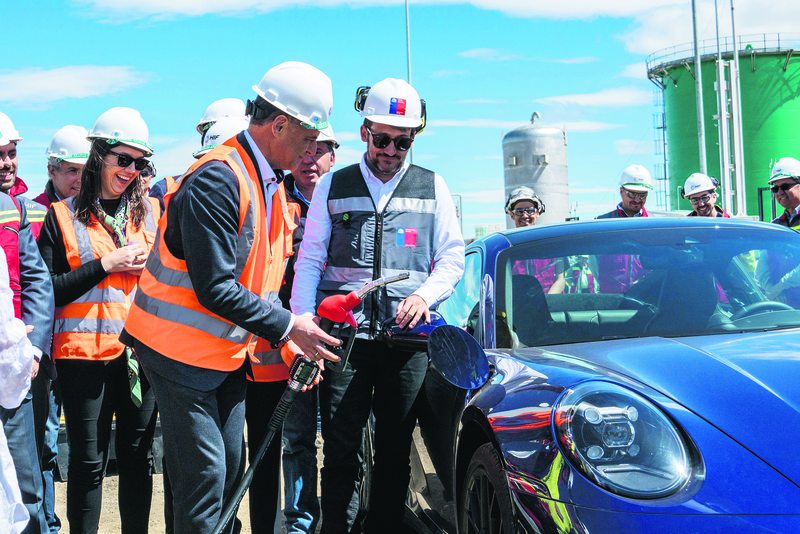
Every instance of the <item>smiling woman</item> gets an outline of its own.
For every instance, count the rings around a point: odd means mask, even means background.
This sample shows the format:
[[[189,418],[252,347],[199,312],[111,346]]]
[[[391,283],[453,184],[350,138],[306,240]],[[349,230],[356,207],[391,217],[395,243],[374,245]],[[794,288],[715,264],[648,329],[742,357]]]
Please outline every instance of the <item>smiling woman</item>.
[[[52,353],[57,365],[68,432],[70,454],[67,493],[67,514],[71,530],[77,532],[97,532],[102,496],[102,481],[108,457],[112,418],[116,416],[116,452],[120,478],[119,504],[123,532],[147,532],[152,487],[151,448],[156,419],[154,396],[144,376],[139,377],[138,364],[130,349],[123,346],[119,339],[141,272],[154,241],[159,210],[157,201],[147,197],[147,186],[141,173],[148,165],[152,149],[148,143],[149,131],[138,111],[128,108],[111,108],[98,118],[88,137],[92,141],[88,160],[81,176],[80,191],[76,196],[54,203],[45,220],[38,247],[51,273],[57,306]]]

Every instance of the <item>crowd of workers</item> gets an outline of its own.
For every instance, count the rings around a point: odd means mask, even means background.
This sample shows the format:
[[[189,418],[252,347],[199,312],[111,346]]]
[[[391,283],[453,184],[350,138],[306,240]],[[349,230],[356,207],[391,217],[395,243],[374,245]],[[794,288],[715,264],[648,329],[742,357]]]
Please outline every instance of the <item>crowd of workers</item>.
[[[324,370],[321,382],[294,405],[283,429],[282,447],[271,447],[250,485],[250,522],[253,532],[314,532],[321,519],[321,532],[389,532],[401,525],[410,473],[409,454],[416,417],[413,407],[427,370],[427,355],[388,347],[378,333],[386,321],[413,328],[452,292],[464,270],[464,243],[450,193],[442,176],[405,161],[417,135],[426,125],[426,104],[410,84],[390,77],[357,91],[355,108],[363,119],[359,135],[367,147],[360,162],[333,172],[338,144],[330,120],[333,101],[330,78],[312,65],[289,61],[269,69],[255,86],[253,100],[223,99],[210,105],[197,125],[201,143],[185,173],[150,183],[155,176],[148,125],[136,109],[113,107],[99,116],[90,130],[70,124],[57,131],[47,152],[48,183],[34,202],[23,195],[28,189],[18,174],[16,149],[22,138],[11,119],[0,112],[0,246],[6,259],[0,272],[0,297],[6,269],[14,318],[4,315],[5,299],[0,304],[0,356],[18,353],[7,361],[28,362],[32,383],[20,382],[14,395],[0,395],[0,416],[13,464],[4,464],[19,486],[14,498],[25,505],[0,511],[14,532],[58,532],[61,523],[55,512],[54,485],[60,413],[65,413],[68,447],[67,518],[71,532],[97,533],[112,434],[119,476],[118,503],[122,532],[147,533],[152,495],[152,442],[159,416],[164,446],[165,524],[168,532],[211,533],[249,458],[267,433],[267,423],[285,388],[289,364],[297,353],[310,357]],[[410,276],[365,300],[350,358],[344,366],[332,349],[342,342],[321,329],[314,311],[323,297],[359,289],[366,281],[402,272]],[[599,283],[578,257],[519,267],[546,274],[545,290],[552,293],[594,291]],[[795,228],[800,222],[800,161],[785,157],[775,164],[769,183],[785,213],[774,222]],[[631,165],[621,174],[619,206],[601,217],[648,217],[645,205],[653,180],[642,165]],[[683,187],[696,216],[729,217],[716,203],[716,180],[694,173]],[[510,193],[504,208],[518,227],[534,225],[546,206],[531,188],[521,187]],[[374,460],[370,503],[359,503],[362,436],[371,413],[375,419]],[[320,505],[317,496],[316,434],[319,418],[324,442]],[[27,324],[28,336],[3,336]],[[284,495],[279,494],[282,461]]]

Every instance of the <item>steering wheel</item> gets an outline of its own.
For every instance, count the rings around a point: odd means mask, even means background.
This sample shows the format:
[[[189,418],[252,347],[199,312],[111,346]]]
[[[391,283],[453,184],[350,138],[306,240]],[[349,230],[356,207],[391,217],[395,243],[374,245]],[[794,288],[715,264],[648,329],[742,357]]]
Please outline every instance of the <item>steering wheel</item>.
[[[762,301],[754,303],[745,306],[731,316],[731,320],[736,321],[736,320],[763,312],[772,311],[784,311],[789,310],[793,311],[796,309],[784,303],[776,301]]]

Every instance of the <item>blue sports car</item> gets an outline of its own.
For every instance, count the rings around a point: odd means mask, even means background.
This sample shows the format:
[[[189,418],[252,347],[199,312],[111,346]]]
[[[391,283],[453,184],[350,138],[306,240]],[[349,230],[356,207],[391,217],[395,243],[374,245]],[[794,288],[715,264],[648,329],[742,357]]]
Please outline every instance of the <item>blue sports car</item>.
[[[428,347],[433,364],[420,399],[420,418],[408,504],[430,530],[463,533],[800,532],[800,259],[800,236],[778,225],[695,217],[580,222],[508,231],[488,236],[467,247],[465,275],[454,293],[438,310],[448,325],[430,332]],[[397,343],[404,342],[402,332],[394,332]]]

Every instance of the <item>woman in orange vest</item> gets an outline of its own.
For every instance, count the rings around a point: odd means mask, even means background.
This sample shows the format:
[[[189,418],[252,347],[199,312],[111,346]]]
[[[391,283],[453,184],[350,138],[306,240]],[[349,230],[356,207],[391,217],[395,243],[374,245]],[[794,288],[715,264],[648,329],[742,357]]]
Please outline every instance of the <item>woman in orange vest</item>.
[[[39,246],[52,277],[56,303],[52,356],[56,362],[61,387],[70,453],[67,489],[67,515],[71,532],[95,533],[98,529],[102,498],[102,482],[108,459],[113,419],[116,423],[114,436],[119,480],[119,507],[123,533],[147,533],[152,490],[152,463],[151,448],[156,420],[155,398],[131,350],[120,343],[119,338],[145,262],[154,241],[159,209],[157,201],[148,198],[145,180],[141,173],[148,165],[152,149],[148,143],[148,128],[137,111],[129,108],[112,108],[99,117],[88,137],[92,142],[89,158],[82,174],[80,191],[76,196],[53,204],[47,215]]]

